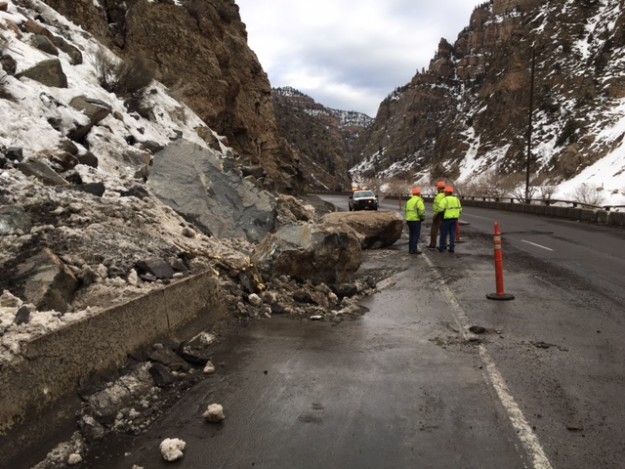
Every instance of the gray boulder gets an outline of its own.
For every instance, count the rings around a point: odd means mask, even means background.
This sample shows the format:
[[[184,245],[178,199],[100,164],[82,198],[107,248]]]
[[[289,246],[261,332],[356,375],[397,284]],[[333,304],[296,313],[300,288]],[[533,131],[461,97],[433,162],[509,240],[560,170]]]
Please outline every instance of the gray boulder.
[[[78,48],[72,45],[66,41],[63,37],[59,36],[52,36],[51,40],[54,45],[61,50],[67,54],[70,58],[70,63],[73,65],[78,65],[83,63],[83,58],[82,54]]]
[[[87,152],[77,154],[76,157],[78,160],[79,164],[81,164],[95,168],[97,168],[99,164],[99,160],[98,159],[94,154],[89,151],[85,151]]]
[[[102,197],[106,190],[104,183],[100,182],[95,182],[91,183],[87,183],[79,184],[73,187],[73,189],[79,191],[91,194],[97,197]]]
[[[68,182],[62,177],[52,168],[44,162],[40,160],[30,159],[18,164],[17,167],[21,172],[28,176],[33,176],[42,181],[44,184],[54,186],[61,186],[68,185]]]
[[[171,265],[162,259],[154,258],[152,259],[143,260],[136,262],[135,267],[140,275],[146,274],[150,274],[159,279],[168,279],[172,278],[175,272]]]
[[[6,151],[6,155],[7,159],[8,159],[15,162],[19,162],[23,160],[23,149],[20,147],[9,147]]]
[[[104,102],[99,100],[90,98],[83,96],[77,96],[70,101],[70,105],[75,109],[84,113],[88,119],[88,123],[83,125],[78,125],[68,133],[68,137],[75,141],[80,141],[91,129],[95,125],[110,114],[112,110],[111,106]]]
[[[61,62],[57,59],[52,59],[43,61],[28,69],[16,75],[17,78],[26,77],[39,82],[47,86],[62,88],[67,88],[68,84],[67,78],[62,68]]]
[[[395,243],[401,236],[403,228],[404,222],[400,214],[396,212],[335,212],[324,215],[321,222],[328,225],[337,226],[347,225],[357,233],[362,249],[374,249],[386,247]]]
[[[216,152],[180,138],[155,154],[147,185],[154,195],[204,232],[220,238],[246,238],[252,242],[258,242],[274,229],[276,222],[276,198],[268,192],[260,189],[236,172],[223,170],[220,155]]]
[[[45,36],[41,34],[34,34],[31,39],[31,45],[36,48],[46,53],[51,55],[58,56],[58,51],[54,44]]]
[[[14,206],[0,206],[0,235],[21,235],[29,233],[32,226],[32,220],[28,214],[20,207]]]
[[[42,252],[19,265],[16,271],[15,280],[24,285],[24,296],[26,301],[35,305],[39,311],[53,310],[64,313],[68,308],[78,287],[78,281],[70,269],[56,255],[46,248]]]
[[[360,242],[354,231],[345,225],[330,225],[302,224],[281,227],[277,232],[266,237],[256,248],[252,256],[253,261],[262,273],[268,279],[286,275],[303,282],[309,280],[315,283],[321,283],[332,284],[346,281],[361,265],[363,258]]]
[[[14,75],[16,71],[17,66],[17,62],[12,56],[0,53],[0,64],[4,72],[8,75]]]

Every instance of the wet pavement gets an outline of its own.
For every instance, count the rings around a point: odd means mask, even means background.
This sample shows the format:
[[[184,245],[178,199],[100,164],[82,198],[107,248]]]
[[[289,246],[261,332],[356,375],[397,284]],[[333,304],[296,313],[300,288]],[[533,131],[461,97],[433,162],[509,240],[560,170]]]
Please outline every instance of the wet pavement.
[[[215,347],[213,359],[218,371],[194,387],[156,424],[141,436],[109,436],[79,467],[99,468],[164,467],[205,468],[574,468],[619,468],[625,456],[625,411],[621,403],[625,380],[623,305],[597,291],[576,274],[510,246],[505,254],[506,286],[516,297],[507,303],[485,299],[495,288],[491,238],[466,226],[456,255],[427,250],[423,256],[408,255],[404,236],[393,248],[368,252],[362,273],[386,270],[396,273],[378,284],[379,292],[361,302],[368,310],[362,317],[337,323],[305,321],[276,316],[241,327]],[[187,443],[183,459],[173,464],[163,461],[157,446],[165,438],[181,438]],[[208,424],[201,414],[212,402],[223,404],[227,419],[221,424]]]

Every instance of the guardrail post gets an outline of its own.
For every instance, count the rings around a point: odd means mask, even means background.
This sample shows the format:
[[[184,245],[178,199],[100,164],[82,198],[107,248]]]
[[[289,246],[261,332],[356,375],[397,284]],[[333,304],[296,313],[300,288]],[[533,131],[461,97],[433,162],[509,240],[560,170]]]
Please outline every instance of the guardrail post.
[[[498,222],[495,222],[494,229],[494,254],[495,260],[496,282],[496,293],[487,294],[486,297],[493,300],[510,300],[515,299],[513,295],[505,293],[504,287],[503,270],[503,262],[502,245],[501,234]]]

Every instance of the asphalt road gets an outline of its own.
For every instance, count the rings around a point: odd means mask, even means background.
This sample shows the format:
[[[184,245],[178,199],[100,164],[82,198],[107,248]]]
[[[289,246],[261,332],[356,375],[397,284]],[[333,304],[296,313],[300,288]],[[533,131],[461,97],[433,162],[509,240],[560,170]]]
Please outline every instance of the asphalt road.
[[[172,466],[188,468],[539,468],[625,468],[625,327],[623,323],[624,231],[466,207],[456,255],[427,250],[421,257],[408,255],[406,233],[392,248],[368,252],[361,270],[392,269],[398,272],[379,284],[379,292],[361,302],[369,311],[360,318],[335,324],[276,318],[254,322],[220,343],[213,354],[219,371],[191,390],[162,420],[142,436],[109,438],[79,468],[130,468],[134,464],[147,468],[173,467],[161,459],[157,445],[166,437],[184,439],[187,443],[184,459]],[[506,291],[516,296],[512,301],[491,301],[485,295],[495,291],[492,233],[494,221],[498,221],[504,234],[504,270]],[[206,424],[200,414],[212,401],[224,405],[227,420],[222,425]],[[479,334],[470,333],[471,326],[482,327]]]

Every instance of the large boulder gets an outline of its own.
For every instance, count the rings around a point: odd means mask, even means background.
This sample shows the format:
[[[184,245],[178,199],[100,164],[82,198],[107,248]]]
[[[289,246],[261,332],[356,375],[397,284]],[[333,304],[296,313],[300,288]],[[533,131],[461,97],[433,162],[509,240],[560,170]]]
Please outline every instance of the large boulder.
[[[153,164],[147,184],[149,189],[153,194],[207,234],[222,238],[246,238],[251,242],[258,242],[274,229],[276,222],[276,198],[268,192],[260,189],[250,180],[235,171],[223,171],[223,160],[217,152],[180,138],[155,154]]]
[[[30,159],[18,164],[17,167],[22,173],[28,176],[32,176],[42,181],[44,184],[52,186],[63,186],[68,185],[68,182],[62,177],[52,168],[43,161],[35,159]]]
[[[87,118],[87,122],[84,124],[76,124],[76,127],[69,132],[68,136],[71,140],[80,141],[91,129],[95,125],[109,115],[113,111],[110,105],[100,100],[86,97],[81,95],[73,98],[70,102],[71,107],[85,114]]]
[[[18,266],[15,275],[15,281],[23,284],[25,301],[32,303],[41,311],[54,310],[63,313],[67,311],[75,293],[78,287],[78,280],[69,268],[49,249],[45,248],[42,252],[27,260]]]
[[[394,244],[401,236],[403,228],[404,222],[400,214],[396,212],[354,212],[350,213],[340,212],[334,212],[323,215],[322,222],[328,225],[346,225],[353,229],[357,234],[361,244],[362,249],[373,249],[382,248]]]
[[[48,60],[45,60],[22,72],[16,75],[17,78],[26,77],[39,82],[50,87],[67,88],[68,84],[67,77],[63,71],[61,63],[58,59],[52,59]]]
[[[0,235],[21,235],[29,233],[32,226],[32,220],[28,214],[20,207],[16,206],[0,206]]]
[[[268,236],[257,246],[252,256],[253,261],[267,279],[286,275],[304,282],[309,280],[315,283],[335,284],[346,281],[361,266],[363,255],[359,240],[354,231],[345,225],[338,225],[301,224],[284,226]]]

